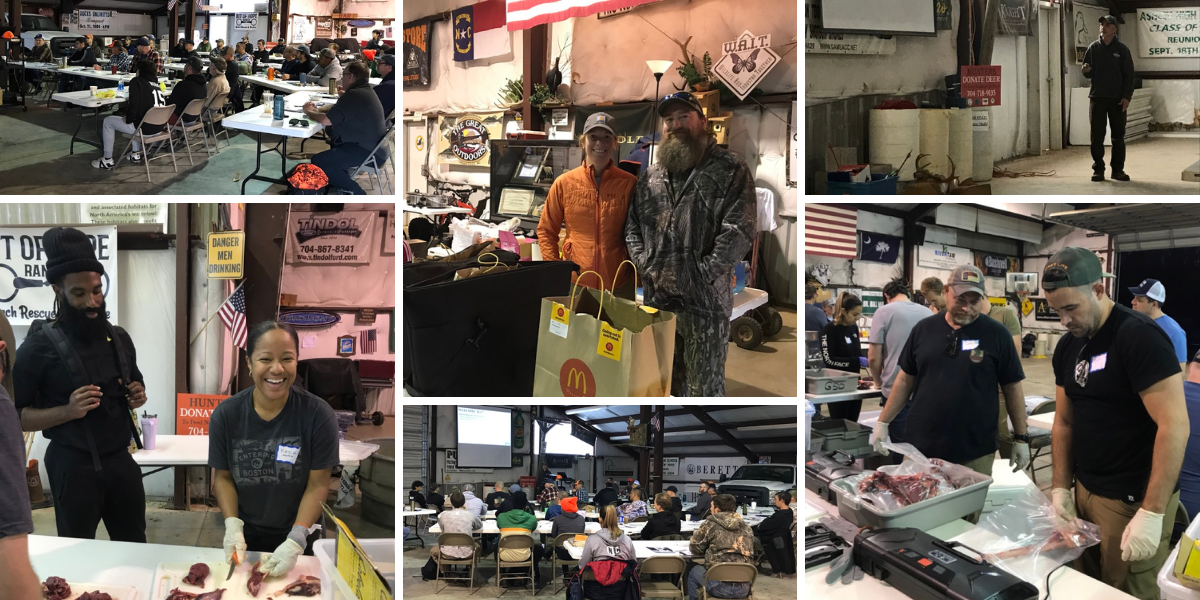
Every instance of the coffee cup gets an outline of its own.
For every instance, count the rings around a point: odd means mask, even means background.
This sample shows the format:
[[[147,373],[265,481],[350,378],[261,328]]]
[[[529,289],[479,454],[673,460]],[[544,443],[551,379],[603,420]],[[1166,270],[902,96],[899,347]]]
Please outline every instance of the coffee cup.
[[[96,96],[98,88],[98,86],[90,86],[90,90],[91,96]]]

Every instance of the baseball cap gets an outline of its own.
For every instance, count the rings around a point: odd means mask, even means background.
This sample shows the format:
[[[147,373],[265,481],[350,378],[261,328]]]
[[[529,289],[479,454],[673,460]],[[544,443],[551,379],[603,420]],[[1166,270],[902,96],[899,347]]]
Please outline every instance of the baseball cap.
[[[970,265],[960,265],[953,270],[947,282],[947,287],[951,288],[956,296],[961,296],[970,292],[975,292],[987,299],[987,295],[984,285],[984,280],[982,272],[977,267]]]
[[[677,487],[672,485],[673,486],[667,486],[666,491],[674,492],[678,493],[678,489]]]
[[[148,39],[142,37],[137,40],[134,44],[135,47],[147,46],[151,45]]]
[[[1159,281],[1155,279],[1145,279],[1139,286],[1127,288],[1135,296],[1144,296],[1152,300],[1160,302],[1165,302],[1165,286]]]
[[[310,55],[310,51],[308,46],[306,45],[301,45],[296,47],[296,50],[306,55]]]
[[[336,59],[337,55],[332,48],[326,47],[321,50],[318,54],[319,57],[325,58]]]
[[[519,485],[514,483],[509,488],[510,492],[515,493],[519,491],[521,489]]]
[[[40,39],[44,39],[43,35],[39,33],[40,34],[35,35],[34,38],[35,40]]]
[[[689,92],[680,92],[663,97],[660,101],[658,109],[658,114],[661,118],[669,111],[679,108],[683,105],[703,115],[703,110],[698,100]]]
[[[1114,16],[1110,15],[1104,15],[1099,18],[1099,22],[1108,24],[1117,25],[1117,20]]]
[[[1065,247],[1052,256],[1043,270],[1042,279],[1042,287],[1046,290],[1050,290],[1087,285],[1106,277],[1112,278],[1112,274],[1103,272],[1099,259],[1093,251],[1078,247]]]
[[[377,58],[377,63],[382,64],[386,64],[394,68],[395,64],[395,55],[385,54]]]
[[[615,136],[617,132],[611,127],[615,120],[611,115],[603,112],[598,112],[589,116],[586,120],[583,132],[585,134],[596,128],[601,128],[608,131]]]

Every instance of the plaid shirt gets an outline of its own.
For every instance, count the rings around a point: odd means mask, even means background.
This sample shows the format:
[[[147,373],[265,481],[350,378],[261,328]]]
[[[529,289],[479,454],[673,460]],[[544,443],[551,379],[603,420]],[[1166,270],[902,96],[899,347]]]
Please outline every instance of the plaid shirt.
[[[157,51],[152,48],[147,54],[143,55],[139,53],[136,60],[152,60],[156,66],[156,72],[161,73],[163,72],[164,61]]]
[[[132,67],[132,58],[127,52],[121,52],[110,57],[110,67],[115,65],[118,73],[128,73]]]

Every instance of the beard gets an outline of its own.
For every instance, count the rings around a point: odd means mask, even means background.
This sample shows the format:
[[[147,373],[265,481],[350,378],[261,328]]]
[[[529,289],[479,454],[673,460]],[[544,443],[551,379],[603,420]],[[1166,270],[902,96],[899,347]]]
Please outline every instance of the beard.
[[[682,130],[668,134],[660,145],[658,152],[660,162],[669,172],[674,173],[682,172],[695,166],[704,151],[705,146],[702,139],[689,130]]]
[[[950,310],[949,313],[952,320],[957,324],[961,326],[965,326],[971,324],[979,317],[978,313],[973,315],[965,312],[959,312],[955,310]]]
[[[65,295],[60,294],[58,298],[58,319],[69,330],[81,338],[92,339],[107,335],[106,301],[95,309],[79,309],[70,304]],[[95,318],[88,315],[97,314]]]

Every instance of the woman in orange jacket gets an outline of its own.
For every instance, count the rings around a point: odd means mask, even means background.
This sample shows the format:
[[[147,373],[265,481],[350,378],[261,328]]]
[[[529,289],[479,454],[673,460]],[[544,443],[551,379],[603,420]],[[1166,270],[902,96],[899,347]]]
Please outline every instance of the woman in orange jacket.
[[[590,270],[601,274],[605,288],[614,289],[617,296],[633,300],[634,294],[633,269],[628,266],[620,271],[620,279],[614,281],[619,265],[629,258],[623,238],[628,206],[637,181],[636,177],[618,168],[614,160],[618,145],[614,128],[615,120],[607,113],[595,113],[588,118],[579,142],[585,153],[585,164],[560,176],[549,191],[537,229],[537,240],[544,260],[570,260],[581,266],[580,273]],[[600,289],[602,283],[593,275],[587,274],[580,281],[580,285]],[[560,230],[565,226],[565,241],[559,246]]]

